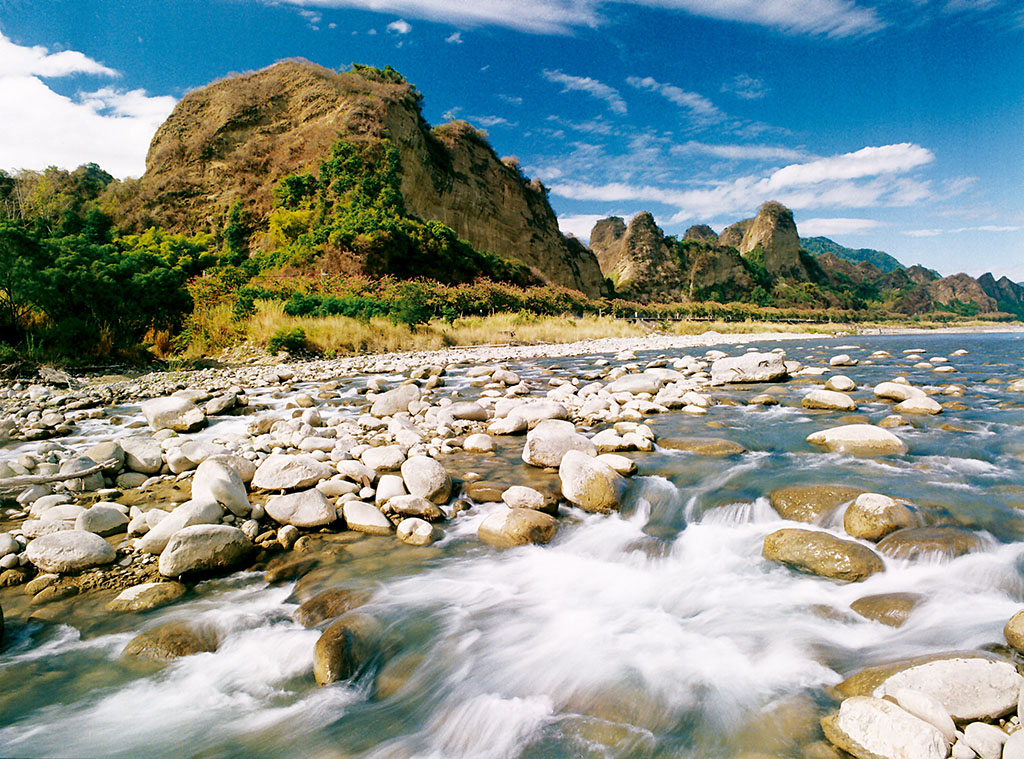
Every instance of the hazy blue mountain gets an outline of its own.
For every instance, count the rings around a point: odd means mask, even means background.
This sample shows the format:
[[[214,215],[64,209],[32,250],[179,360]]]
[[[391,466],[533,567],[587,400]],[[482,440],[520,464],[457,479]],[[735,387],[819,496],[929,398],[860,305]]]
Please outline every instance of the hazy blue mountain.
[[[885,252],[871,249],[852,249],[842,246],[827,237],[817,237],[801,238],[801,247],[816,256],[826,253],[831,253],[839,258],[855,263],[867,262],[873,265],[883,273],[887,273],[905,268],[897,259]]]

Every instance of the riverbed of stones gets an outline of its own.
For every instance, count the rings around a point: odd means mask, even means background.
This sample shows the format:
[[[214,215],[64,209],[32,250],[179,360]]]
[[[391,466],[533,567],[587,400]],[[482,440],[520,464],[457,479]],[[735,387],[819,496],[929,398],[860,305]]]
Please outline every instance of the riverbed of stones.
[[[30,597],[31,618],[53,621],[51,609],[81,593],[120,591],[106,606],[110,614],[142,611],[174,603],[198,580],[243,569],[264,568],[269,583],[297,580],[323,564],[323,541],[358,534],[388,536],[409,546],[426,547],[443,538],[446,525],[481,503],[501,503],[478,525],[478,539],[500,549],[550,542],[572,507],[598,514],[617,510],[637,469],[636,457],[660,447],[709,456],[742,454],[742,446],[716,437],[657,439],[646,420],[667,412],[706,416],[724,386],[749,390],[749,405],[777,405],[779,398],[762,387],[796,376],[819,382],[801,400],[804,408],[847,414],[857,412],[852,374],[859,361],[840,352],[823,367],[804,367],[779,350],[732,355],[713,348],[700,355],[669,353],[641,364],[629,349],[594,361],[591,376],[525,380],[502,361],[477,362],[480,353],[393,357],[368,357],[345,364],[314,362],[218,370],[99,383],[65,378],[64,386],[15,383],[0,390],[5,410],[0,432],[11,445],[32,443],[31,450],[0,464],[0,491],[7,497],[0,536],[0,587],[18,586]],[[838,708],[821,721],[824,734],[834,747],[859,757],[1024,757],[1019,711],[1023,680],[1012,659],[987,652],[958,652],[865,669],[835,687]],[[908,501],[840,485],[794,485],[771,492],[770,502],[783,518],[806,526],[781,528],[764,538],[763,558],[833,582],[854,583],[886,569],[882,556],[914,560],[938,554],[950,557],[985,548],[980,536],[959,526],[936,524]],[[807,441],[823,450],[858,456],[900,455],[908,449],[897,433],[913,416],[956,412],[965,388],[955,383],[918,387],[898,376],[874,386],[873,397],[892,402],[891,413],[875,425],[856,418],[809,435]],[[321,685],[351,678],[382,648],[380,624],[359,610],[369,597],[346,589],[330,589],[305,600],[295,615],[300,624],[324,629],[314,651],[314,678]],[[489,482],[445,467],[450,454],[492,456],[499,438],[522,436],[522,462],[550,474],[556,488]],[[160,661],[217,648],[216,633],[180,621],[142,632],[126,646],[125,656]],[[859,598],[852,611],[885,624],[899,626],[919,600],[907,593]],[[245,433],[211,438],[197,434],[222,416],[244,416]],[[950,359],[908,350],[917,367],[946,378],[957,371]],[[1024,651],[1024,612],[1006,623],[1009,646]],[[844,537],[817,527],[841,508]],[[474,386],[474,401],[446,388],[453,376]],[[66,445],[85,426],[100,443]],[[1024,380],[1007,385],[1009,392],[1024,392]],[[252,401],[270,395],[273,409]],[[890,357],[879,350],[867,362]]]

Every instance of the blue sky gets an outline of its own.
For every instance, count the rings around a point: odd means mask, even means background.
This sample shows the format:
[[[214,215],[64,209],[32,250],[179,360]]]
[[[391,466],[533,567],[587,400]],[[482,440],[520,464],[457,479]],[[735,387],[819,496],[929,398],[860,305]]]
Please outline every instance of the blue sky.
[[[802,235],[824,234],[847,246],[886,249],[906,263],[922,263],[943,273],[992,271],[1024,281],[1024,11],[1019,0],[457,0],[149,0],[0,0],[0,169],[37,168],[95,161],[118,176],[139,175],[151,135],[184,93],[231,72],[254,70],[286,57],[304,57],[334,69],[355,62],[394,66],[425,94],[424,112],[431,124],[460,117],[486,130],[499,155],[517,155],[526,173],[544,181],[563,228],[585,239],[595,218],[650,210],[668,233],[680,234],[694,222],[720,228],[754,213],[763,201],[777,199],[793,208]]]

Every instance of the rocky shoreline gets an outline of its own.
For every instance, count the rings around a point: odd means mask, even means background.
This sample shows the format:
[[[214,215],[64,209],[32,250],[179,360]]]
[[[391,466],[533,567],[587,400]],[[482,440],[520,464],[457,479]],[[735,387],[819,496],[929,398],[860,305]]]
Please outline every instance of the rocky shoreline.
[[[958,355],[932,356],[906,351],[936,381],[916,387],[900,375],[872,387],[872,397],[892,405],[877,425],[856,414],[856,359],[838,351],[825,366],[804,366],[777,350],[738,349],[748,342],[807,338],[792,334],[708,335],[697,337],[600,340],[561,346],[490,347],[152,375],[110,383],[76,378],[64,386],[11,384],[2,390],[7,444],[32,447],[0,465],[0,488],[9,495],[0,522],[0,587],[30,600],[16,605],[28,620],[64,620],[76,598],[101,595],[110,614],[145,611],[176,602],[199,580],[240,570],[263,571],[270,584],[310,579],[351,541],[369,534],[428,550],[463,513],[487,503],[494,510],[479,523],[478,539],[498,549],[550,542],[573,509],[604,515],[617,510],[645,451],[681,450],[707,456],[737,455],[746,449],[721,438],[658,438],[646,421],[663,414],[706,415],[724,388],[746,393],[750,406],[777,405],[774,384],[796,377],[809,384],[801,406],[838,417],[806,440],[822,450],[867,457],[902,455],[908,448],[898,433],[914,419],[957,410],[965,388],[951,380]],[[1018,614],[1006,625],[1007,657],[973,651],[893,663],[883,670],[858,672],[836,688],[837,706],[821,723],[830,744],[859,757],[1022,757],[1024,744],[1017,712],[1022,683],[1014,658],[1024,642],[1024,618]],[[853,584],[885,569],[885,557],[914,560],[985,550],[985,540],[965,527],[938,522],[908,501],[837,484],[779,489],[768,494],[775,511],[795,524],[773,532],[764,539],[764,559],[829,581]],[[387,638],[374,618],[360,610],[368,596],[331,587],[303,598],[295,618],[306,627],[323,629],[314,651],[314,678],[321,685],[348,679],[386,656]],[[177,622],[141,633],[126,646],[124,656],[160,662],[218,647],[212,631]],[[539,473],[531,482],[490,481],[447,464],[453,455],[487,458],[509,436],[522,436],[521,461]],[[552,356],[597,356],[586,375],[525,381],[508,363]],[[860,598],[851,606],[855,613],[898,627],[916,600],[892,594]],[[820,528],[824,516],[842,510],[842,536]],[[230,435],[203,434],[212,423],[235,419]],[[662,356],[640,362],[634,350],[663,352]],[[1006,392],[1024,392],[1024,380],[1005,387]],[[891,357],[879,350],[864,363]],[[710,346],[733,345],[732,356]],[[473,401],[457,388],[473,388]]]

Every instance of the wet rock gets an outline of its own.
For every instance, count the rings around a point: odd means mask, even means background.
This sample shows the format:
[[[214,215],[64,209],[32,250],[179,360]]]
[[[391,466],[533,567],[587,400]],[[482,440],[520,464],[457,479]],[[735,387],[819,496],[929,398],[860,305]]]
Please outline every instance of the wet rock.
[[[117,534],[126,531],[129,520],[126,514],[114,504],[98,503],[79,514],[75,521],[75,529],[94,533],[102,537]]]
[[[658,445],[664,449],[684,451],[698,455],[719,457],[742,454],[746,452],[745,447],[733,441],[716,438],[683,438],[667,437],[658,439]]]
[[[1013,663],[988,654],[970,652],[937,655],[897,661],[864,669],[834,687],[842,696],[869,695],[882,698],[904,688],[927,694],[942,704],[955,722],[996,719],[1010,713],[1017,708],[1018,698],[1024,679],[1017,672]]]
[[[298,528],[290,524],[286,524],[277,531],[276,538],[278,544],[285,550],[290,552],[300,538]],[[256,538],[259,538],[258,529]]]
[[[551,419],[542,421],[528,433],[522,456],[523,462],[538,467],[558,467],[564,455],[570,450],[582,452],[590,456],[597,456],[596,446],[586,437],[578,433],[571,422]]]
[[[843,540],[823,531],[785,528],[767,535],[764,541],[763,554],[766,559],[783,563],[795,569],[842,582],[860,582],[876,572],[884,571],[884,563],[874,552],[859,543]]]
[[[893,703],[872,697],[855,697],[843,701],[838,711],[823,718],[821,724],[825,735],[832,744],[860,759],[947,759],[948,745],[940,730],[917,718]]]
[[[753,396],[748,402],[749,405],[768,406],[775,406],[779,405],[779,400],[773,395],[764,393]]]
[[[980,537],[969,530],[960,527],[944,526],[905,528],[892,533],[877,544],[879,552],[898,559],[911,560],[924,558],[930,555],[951,559],[975,551],[983,550],[985,544]]]
[[[226,525],[209,524],[188,526],[174,533],[160,556],[158,567],[161,574],[166,577],[176,577],[195,572],[216,572],[234,569],[245,561],[253,550],[253,545],[239,528]]]
[[[333,473],[331,467],[307,454],[292,455],[282,454],[271,454],[257,468],[252,480],[253,488],[264,490],[295,490],[313,487],[321,480],[330,478]]]
[[[188,501],[175,508],[172,512],[155,523],[151,523],[149,531],[138,540],[137,547],[142,552],[153,554],[159,554],[164,550],[172,535],[186,527],[204,524],[217,524],[223,516],[224,511],[218,504],[206,502]]]
[[[401,473],[406,488],[411,495],[424,498],[436,504],[444,504],[449,500],[452,488],[451,478],[443,465],[434,459],[426,456],[412,456],[401,465]]]
[[[884,429],[868,424],[851,424],[813,433],[806,438],[807,442],[822,446],[826,451],[867,456],[906,453],[907,446],[896,436]]]
[[[922,398],[926,397],[926,393],[919,388],[906,384],[895,382],[882,382],[875,386],[873,392],[876,397],[902,402],[914,398]]]
[[[217,503],[228,509],[234,516],[247,517],[252,509],[244,483],[236,470],[219,460],[209,459],[199,464],[192,481],[192,500]]]
[[[956,739],[956,727],[948,712],[941,702],[922,692],[906,689],[896,689],[891,695],[899,706],[912,715],[937,728],[948,743],[952,744]]]
[[[434,522],[444,519],[444,513],[438,506],[424,498],[414,495],[403,495],[394,497],[388,500],[383,509],[386,513],[399,515],[403,517],[415,517]]]
[[[874,493],[863,493],[848,507],[844,515],[844,530],[853,537],[876,541],[899,529],[919,526],[918,518],[902,503],[885,495]]]
[[[814,389],[802,399],[801,404],[803,408],[846,411],[854,411],[858,408],[856,402],[845,393],[824,389]]]
[[[26,547],[26,555],[29,561],[43,572],[62,573],[72,572],[113,563],[116,558],[116,552],[104,539],[93,533],[80,530],[63,530],[31,540]]]
[[[786,378],[788,374],[783,356],[777,353],[766,353],[750,352],[741,356],[720,358],[714,361],[711,368],[711,375],[713,380],[729,383],[755,383],[779,381]]]
[[[509,487],[504,483],[485,480],[479,480],[474,482],[468,483],[463,486],[463,492],[465,496],[479,503],[492,502],[497,502],[502,500],[502,493]]]
[[[835,484],[817,484],[813,485],[794,485],[777,488],[768,495],[772,507],[785,519],[802,522],[815,523],[841,505],[855,499],[864,492],[861,488]]]
[[[119,443],[125,453],[125,467],[133,472],[149,475],[156,474],[163,464],[162,449],[159,442],[149,437],[141,437],[122,438]]]
[[[495,442],[491,436],[483,433],[476,433],[466,437],[463,443],[463,448],[466,452],[477,453],[485,453],[492,452],[495,447]]]
[[[934,415],[942,413],[943,407],[933,399],[926,397],[914,397],[896,404],[893,408],[894,411],[901,414],[921,414]]]
[[[193,432],[203,427],[206,423],[206,415],[190,400],[184,397],[168,396],[170,397],[155,398],[145,401],[141,405],[142,412],[151,428],[155,431],[168,429],[178,432]]]
[[[492,513],[482,521],[478,529],[479,540],[500,548],[508,548],[532,543],[539,544],[547,543],[553,538],[557,528],[557,521],[549,515],[530,509],[510,509]]]
[[[894,627],[900,627],[907,619],[912,611],[924,599],[921,595],[913,593],[896,592],[865,596],[850,603],[850,608],[861,616]]]
[[[319,490],[315,488],[283,495],[275,496],[268,499],[264,507],[267,515],[280,524],[306,528],[325,526],[337,520],[337,514],[335,508]]]
[[[501,493],[500,500],[511,509],[521,508],[530,509],[551,513],[557,506],[556,499],[533,488],[522,486],[513,486],[508,488]]]
[[[844,375],[834,375],[827,380],[825,384],[825,390],[841,392],[850,392],[856,389],[856,383],[851,379]]]
[[[409,545],[418,546],[428,546],[437,539],[437,530],[428,522],[423,519],[412,517],[403,519],[398,525],[396,532],[398,539]]]
[[[316,683],[321,686],[354,677],[373,658],[375,645],[380,636],[380,627],[376,620],[367,615],[353,614],[340,619],[327,628],[314,646],[314,675]]]
[[[297,580],[317,567],[320,562],[316,556],[293,556],[287,555],[277,557],[269,564],[264,576],[267,583],[272,584]]]
[[[106,605],[106,610],[113,612],[136,612],[150,610],[170,604],[182,597],[187,591],[186,587],[179,582],[153,582],[137,585],[127,588]]]
[[[1008,644],[1018,651],[1024,652],[1024,609],[1013,615],[1007,622],[1003,629],[1004,636]]]
[[[219,644],[216,632],[209,627],[189,624],[181,621],[175,621],[162,624],[150,630],[140,633],[128,643],[123,651],[123,655],[161,662],[195,654],[216,651]]]
[[[393,529],[391,523],[383,513],[373,505],[359,501],[347,501],[342,508],[345,521],[349,530],[376,535],[390,535]]]
[[[892,414],[886,416],[878,422],[878,426],[884,428],[893,428],[910,426],[909,421],[901,415],[897,414]]]
[[[294,613],[295,620],[307,628],[315,627],[325,621],[336,618],[366,603],[371,596],[366,592],[340,588],[333,588],[322,592],[302,603]]]
[[[605,513],[618,508],[621,497],[626,485],[626,480],[609,466],[582,452],[569,450],[562,458],[559,470],[562,494],[567,500],[589,512]]]
[[[414,384],[404,384],[394,389],[380,394],[374,398],[370,411],[371,416],[380,418],[408,411],[410,403],[420,400],[421,390]]]

